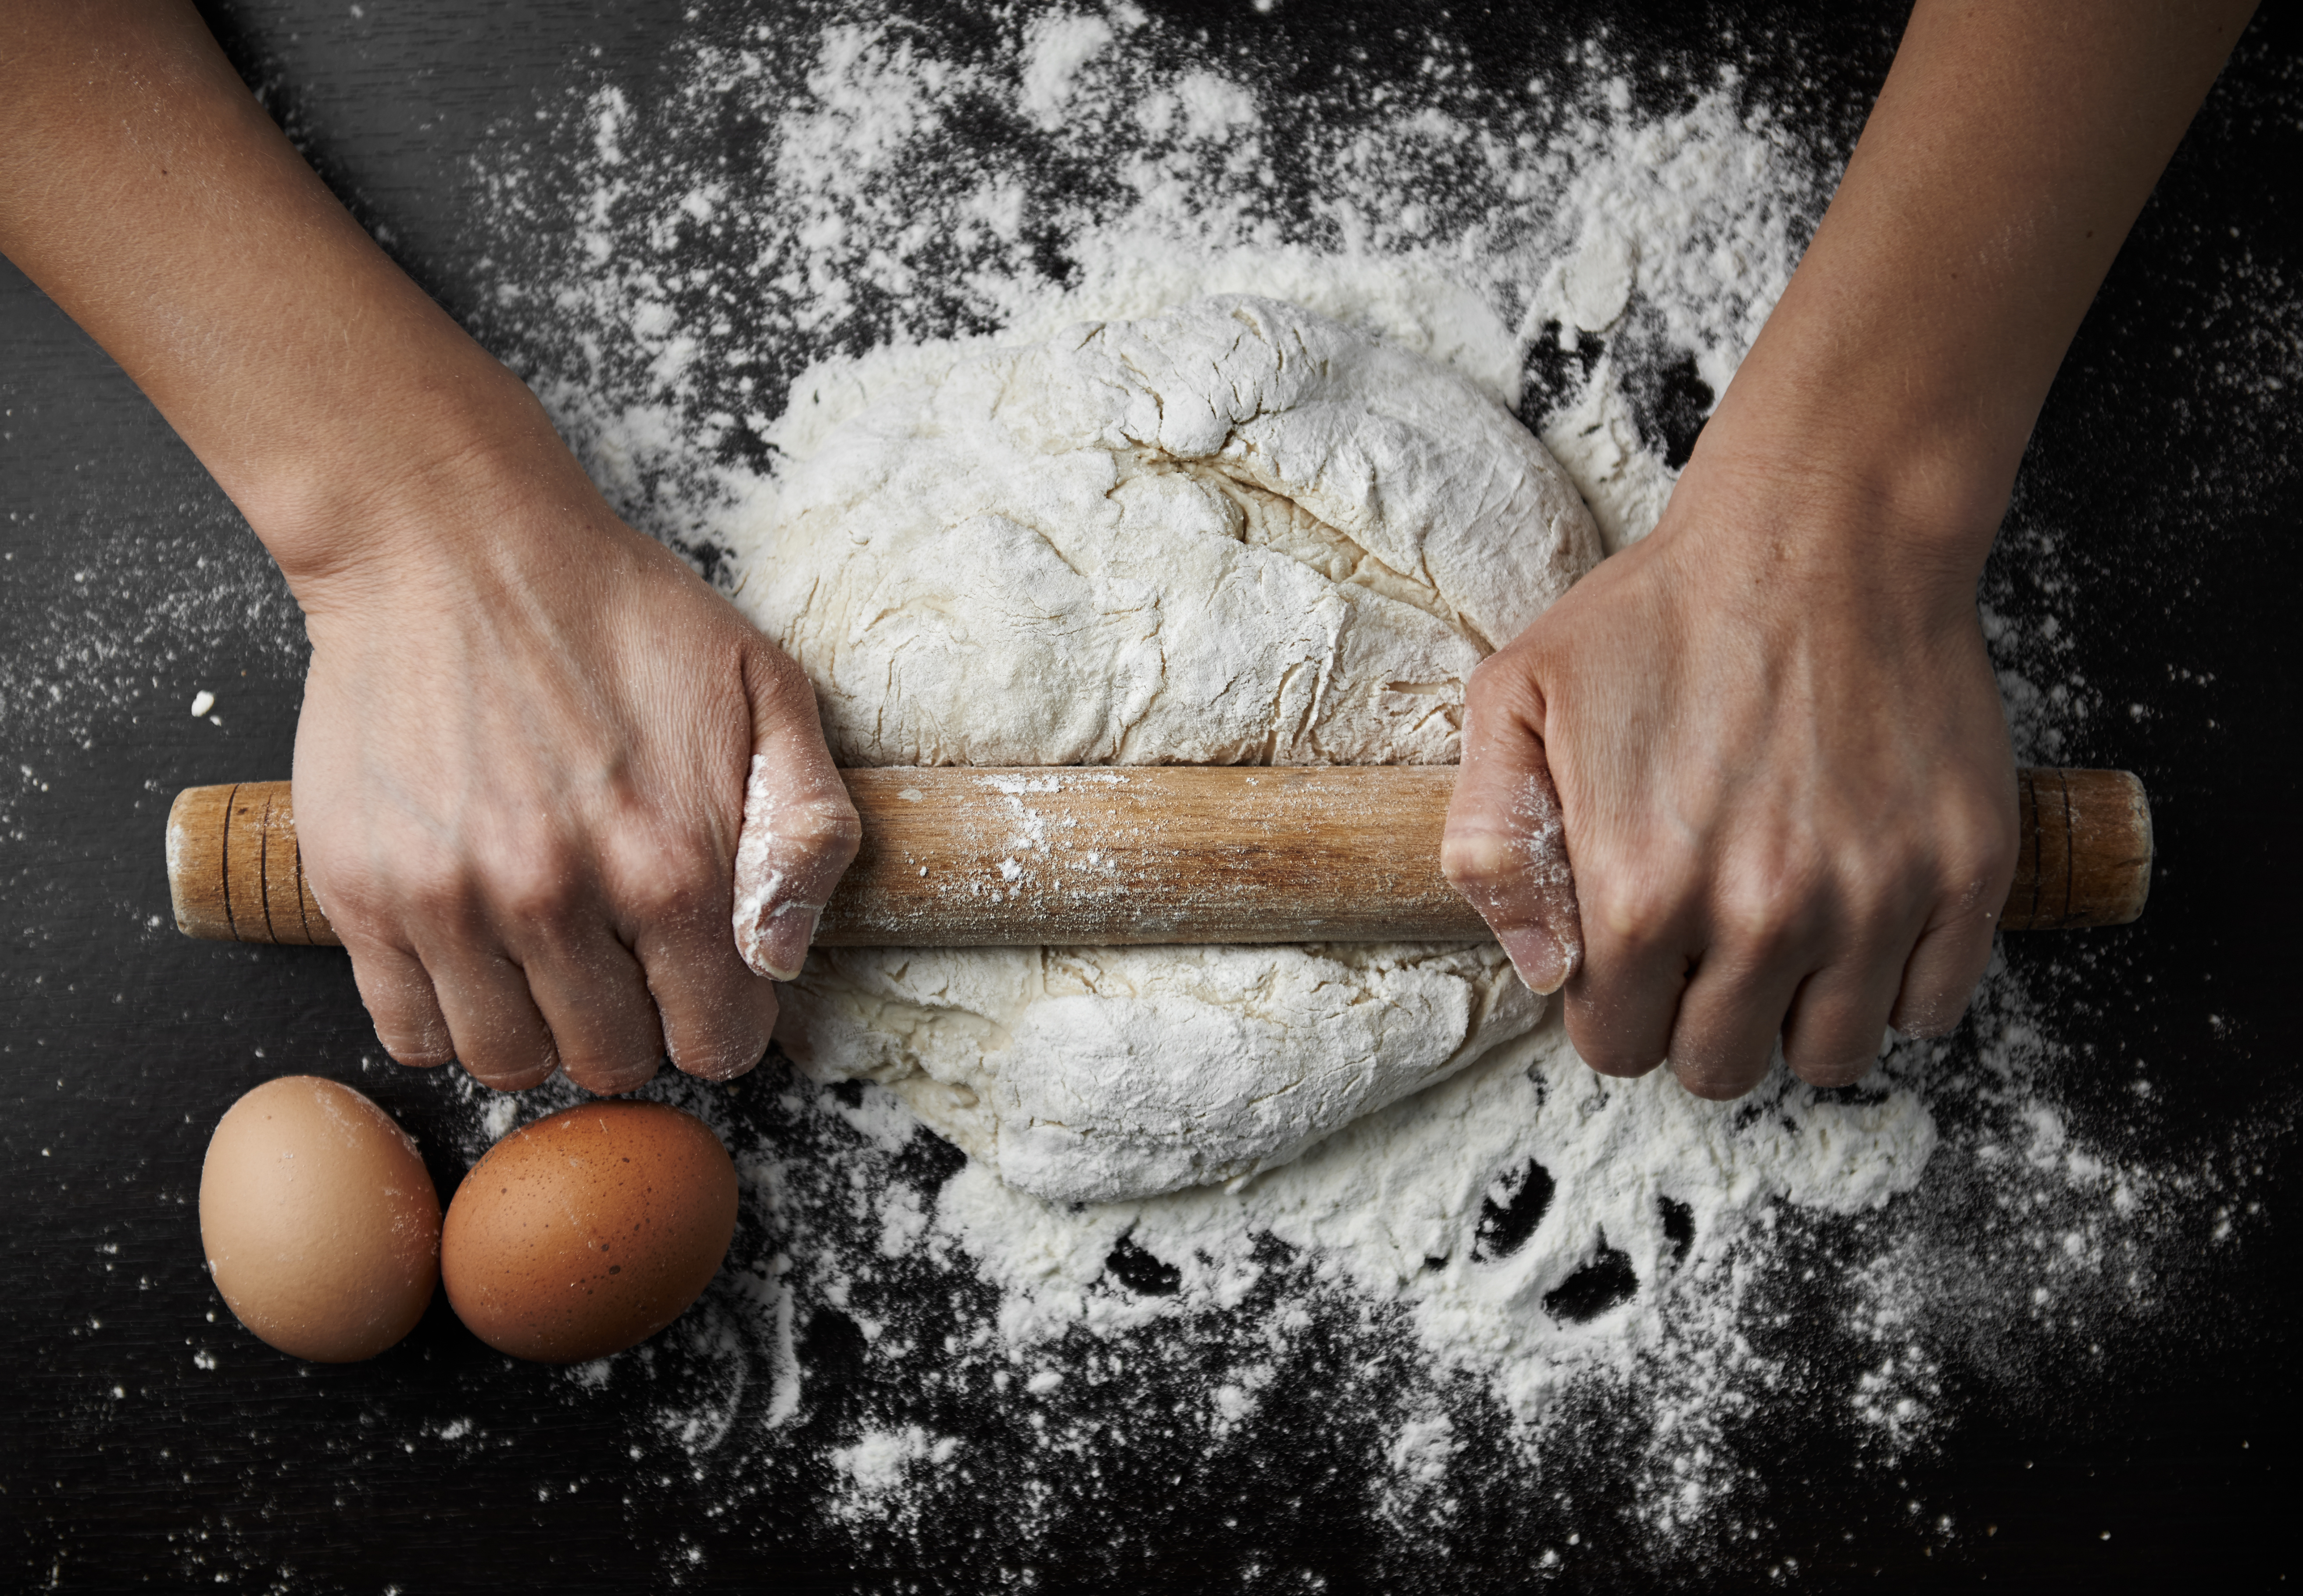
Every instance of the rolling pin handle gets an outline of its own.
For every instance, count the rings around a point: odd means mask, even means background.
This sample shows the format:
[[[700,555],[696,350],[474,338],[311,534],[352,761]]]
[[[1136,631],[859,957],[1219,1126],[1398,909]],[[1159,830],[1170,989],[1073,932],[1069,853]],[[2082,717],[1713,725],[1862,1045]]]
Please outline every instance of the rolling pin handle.
[[[178,929],[190,937],[249,943],[339,945],[340,942],[305,879],[294,823],[291,783],[274,780],[187,788],[173,802],[167,823],[167,860],[172,902]]]
[[[2018,772],[2019,858],[2016,878],[2000,921],[2003,929],[2063,929],[2122,925],[2139,918],[2148,896],[2154,847],[2149,802],[2140,780],[2129,771],[2041,767]]]

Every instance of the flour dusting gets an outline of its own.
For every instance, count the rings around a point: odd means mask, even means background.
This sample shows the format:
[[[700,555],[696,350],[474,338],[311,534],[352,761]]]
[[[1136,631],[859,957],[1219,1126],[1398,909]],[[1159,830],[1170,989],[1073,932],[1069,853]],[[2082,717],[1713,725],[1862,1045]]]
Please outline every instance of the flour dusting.
[[[1430,1089],[1379,1109],[1287,1163],[1233,1183],[1120,1203],[1055,1202],[1006,1187],[871,1082],[814,1083],[779,1059],[726,1090],[667,1079],[649,1089],[707,1116],[734,1151],[747,1195],[737,1248],[706,1302],[661,1343],[574,1381],[651,1380],[655,1447],[688,1457],[725,1510],[804,1499],[882,1566],[952,1589],[991,1567],[1020,1584],[1060,1545],[1120,1583],[1141,1549],[1189,1536],[1292,1580],[1284,1520],[1309,1479],[1358,1503],[1347,1525],[1288,1529],[1351,1538],[1379,1589],[1461,1585],[1460,1553],[1520,1583],[1629,1568],[1682,1577],[1725,1549],[1762,1542],[1780,1490],[1760,1469],[1784,1426],[1801,1425],[1845,1473],[1891,1470],[1955,1426],[1957,1392],[2020,1393],[2030,1363],[2141,1333],[2172,1257],[2231,1243],[2249,1155],[2237,1141],[2175,1169],[2131,1163],[2073,1124],[2055,1082],[2082,1064],[2004,961],[1953,1039],[1896,1045],[1860,1086],[1822,1092],[1776,1072],[1740,1103],[1700,1103],[1660,1075],[1628,1083],[1590,1075],[1549,1018]],[[1699,428],[1786,281],[1834,172],[1735,77],[1636,87],[1597,41],[1548,54],[1509,85],[1438,40],[1409,71],[1310,88],[1123,4],[959,23],[894,6],[700,30],[664,95],[645,105],[611,88],[559,113],[586,136],[506,147],[486,172],[506,228],[491,338],[515,354],[618,507],[732,586],[732,553],[822,433],[970,338],[1020,347],[1085,318],[1144,316],[1211,293],[1299,303],[1439,363],[1525,422],[1576,483],[1609,549],[1651,527]],[[2083,685],[2058,678],[2053,627],[1995,592],[1987,617],[2023,758],[2050,760],[2093,710]],[[520,1102],[523,1119],[573,1097],[557,1084]],[[469,1156],[493,1135],[474,1089]]]

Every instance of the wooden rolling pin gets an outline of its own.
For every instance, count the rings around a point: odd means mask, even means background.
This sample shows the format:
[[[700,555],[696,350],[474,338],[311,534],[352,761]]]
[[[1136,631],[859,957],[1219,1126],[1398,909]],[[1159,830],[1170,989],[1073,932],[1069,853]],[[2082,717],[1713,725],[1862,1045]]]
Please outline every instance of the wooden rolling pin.
[[[815,941],[825,945],[991,945],[1410,940],[1483,937],[1486,928],[1439,871],[1440,837],[1456,773],[1453,767],[1139,767],[1110,769],[857,769],[842,772],[864,823],[863,848],[828,904]],[[166,837],[171,890],[179,929],[197,938],[333,945],[338,940],[304,878],[286,781],[187,788],[172,805]],[[2153,855],[2149,808],[2139,780],[2120,770],[2036,769],[2019,772],[2020,860],[2001,922],[2009,930],[2126,924],[2142,912]]]

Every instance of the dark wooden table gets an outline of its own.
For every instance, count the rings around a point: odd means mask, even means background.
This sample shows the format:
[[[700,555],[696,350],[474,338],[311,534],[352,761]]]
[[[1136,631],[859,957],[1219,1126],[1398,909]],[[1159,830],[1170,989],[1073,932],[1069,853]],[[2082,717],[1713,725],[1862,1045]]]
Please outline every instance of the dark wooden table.
[[[678,1447],[645,1429],[637,1387],[575,1402],[564,1377],[486,1356],[439,1306],[408,1344],[370,1365],[317,1369],[272,1355],[232,1326],[204,1276],[193,1202],[208,1130],[238,1092],[291,1068],[355,1080],[425,1136],[444,1113],[435,1080],[383,1066],[340,954],[188,944],[168,924],[159,824],[179,785],[287,772],[305,651],[297,612],[241,521],[131,384],[37,291],[0,265],[0,1502],[6,1589],[610,1590],[695,1587],[973,1589],[998,1584],[956,1524],[946,1550],[877,1556],[824,1529],[820,1500],[797,1485],[714,1516]],[[1750,1541],[1689,1580],[1712,1591],[1788,1582],[1822,1587],[2269,1588],[2297,1570],[2295,1300],[2298,1101],[2296,606],[2303,584],[2298,413],[2303,388],[2303,252],[2292,220],[2303,161],[2303,85],[2293,17],[2259,19],[2083,329],[2028,458],[2012,523],[2093,528],[2052,604],[2078,626],[2069,663],[2099,703],[2066,760],[2138,769],[2156,798],[2163,868],[2144,923],[2091,937],[2081,972],[2053,938],[2009,946],[2009,956],[2067,998],[2077,1072],[2147,1054],[2164,1099],[2133,1144],[2160,1156],[2264,1123],[2234,1240],[2174,1268],[2165,1311],[2102,1360],[2049,1360],[2015,1403],[1948,1372],[1958,1422],[1944,1450],[1890,1472],[1791,1427]],[[239,62],[356,212],[451,310],[485,326],[482,191],[468,162],[495,120],[608,81],[644,97],[686,7],[667,4],[234,3],[211,13]],[[1368,1567],[1352,1489],[1307,1485],[1284,1505],[1244,1475],[1143,1498],[1141,1554],[1123,1578],[1098,1558],[1095,1524],[1055,1529],[1005,1558],[1052,1589],[1362,1588]],[[1642,61],[1746,55],[1832,139],[1849,136],[1893,46],[1895,7],[1819,5],[1615,20],[1617,46]],[[1156,8],[1302,73],[1376,32],[1347,6]],[[1575,6],[1546,14],[1426,12],[1420,21],[1495,54],[1588,31],[1608,13]],[[1525,1559],[1469,1523],[1454,1567],[1385,1588],[1517,1589]],[[1595,1544],[1578,1587],[1652,1588],[1638,1556]],[[2283,390],[2217,376],[2214,350],[2242,348]],[[1995,591],[2020,608],[2029,577],[2004,549]],[[482,1424],[494,1443],[451,1449],[438,1435],[455,1418]],[[2074,1096],[2107,1121],[2130,1112],[2109,1083]],[[184,712],[199,688],[217,692],[219,726]]]

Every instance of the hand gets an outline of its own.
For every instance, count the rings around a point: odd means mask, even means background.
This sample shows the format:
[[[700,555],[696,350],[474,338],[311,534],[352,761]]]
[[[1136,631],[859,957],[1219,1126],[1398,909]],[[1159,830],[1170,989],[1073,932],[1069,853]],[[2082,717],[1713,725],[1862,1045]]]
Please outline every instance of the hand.
[[[349,550],[324,570],[294,573],[314,648],[294,763],[299,827],[312,889],[343,939],[384,1046],[403,1064],[436,1065],[456,1057],[484,1083],[505,1091],[536,1085],[560,1069],[594,1092],[625,1092],[652,1077],[665,1053],[687,1073],[723,1080],[749,1071],[765,1051],[777,1012],[772,982],[747,968],[730,932],[734,859],[755,758],[755,808],[773,813],[784,871],[763,914],[777,927],[760,958],[788,979],[804,954],[814,915],[776,913],[787,903],[819,904],[856,850],[858,823],[821,740],[812,691],[799,670],[672,554],[620,523],[536,415],[536,446],[459,463],[406,510],[377,514],[365,536],[333,526],[331,546]]]
[[[1792,1071],[1815,1085],[1844,1085],[1870,1069],[1887,1026],[1929,1036],[1954,1026],[1984,966],[2016,858],[2015,791],[2009,739],[1972,598],[1972,577],[1897,555],[1938,541],[1895,523],[1911,512],[1840,483],[1712,449],[1698,452],[1652,535],[1600,567],[1476,673],[1469,693],[1464,764],[1444,845],[1447,873],[1486,913],[1531,987],[1565,990],[1567,1028],[1579,1054],[1602,1073],[1636,1076],[1666,1061],[1698,1096],[1732,1098],[1759,1083],[1779,1037]],[[1573,885],[1530,868],[1552,819],[1564,822]]]
[[[600,500],[530,394],[375,247],[264,114],[185,0],[91,0],[75,5],[0,7],[0,245],[104,344],[163,410],[264,538],[305,609],[315,651],[295,760],[299,824],[314,891],[342,937],[386,1050],[411,1064],[460,1058],[479,1079],[510,1089],[561,1069],[595,1091],[623,1091],[649,1078],[665,1051],[688,1072],[722,1079],[750,1068],[768,1044],[776,1003],[765,973],[795,973],[822,900],[856,849],[857,822],[822,745],[809,687],[794,667],[670,554],[621,525]],[[743,840],[765,873],[744,904],[744,959],[730,937],[747,766],[757,826]]]
[[[2016,807],[2010,751],[1972,593],[2041,401],[2112,256],[2252,8],[2252,0],[1970,7],[1919,0],[1864,132],[1811,245],[1708,424],[1656,531],[1600,567],[1475,674],[1442,861],[1537,991],[1565,990],[1568,1031],[1584,1058],[1607,1073],[1637,1074],[1667,1057],[1691,1091],[1732,1097],[1759,1081],[1778,1035],[1793,1071],[1825,1085],[1865,1072],[1888,1022],[1921,1035],[1950,1028],[1988,960],[1991,928],[2013,871]]]

